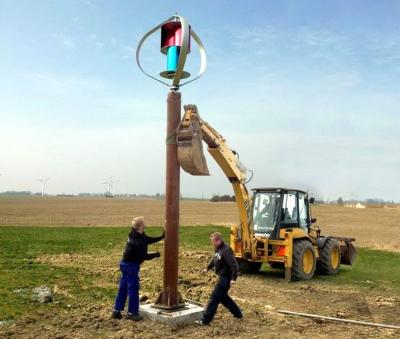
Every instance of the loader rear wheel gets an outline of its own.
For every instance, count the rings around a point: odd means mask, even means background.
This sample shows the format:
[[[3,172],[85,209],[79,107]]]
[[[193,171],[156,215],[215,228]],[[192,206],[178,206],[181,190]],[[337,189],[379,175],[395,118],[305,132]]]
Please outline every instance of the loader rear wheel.
[[[260,270],[262,263],[249,261],[242,259],[237,259],[237,260],[239,267],[239,272],[242,273],[246,274],[250,273],[256,273]]]
[[[319,251],[319,255],[320,257],[317,266],[319,273],[330,275],[335,274],[339,271],[341,260],[341,256],[340,247],[338,241],[332,238],[328,238],[325,243],[323,247]]]
[[[295,240],[293,244],[292,272],[292,280],[298,281],[301,280],[307,280],[311,279],[314,275],[316,268],[316,260],[314,250],[312,245],[310,241],[303,239]]]

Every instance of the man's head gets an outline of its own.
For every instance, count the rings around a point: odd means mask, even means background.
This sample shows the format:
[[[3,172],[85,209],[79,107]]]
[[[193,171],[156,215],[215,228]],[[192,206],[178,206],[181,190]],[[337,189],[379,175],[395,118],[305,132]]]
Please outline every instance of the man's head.
[[[223,239],[222,234],[218,232],[215,232],[210,235],[210,240],[212,244],[215,248],[219,247],[223,241]]]
[[[143,233],[144,231],[145,225],[145,221],[143,216],[141,216],[133,218],[132,223],[132,229],[137,231],[139,233]]]

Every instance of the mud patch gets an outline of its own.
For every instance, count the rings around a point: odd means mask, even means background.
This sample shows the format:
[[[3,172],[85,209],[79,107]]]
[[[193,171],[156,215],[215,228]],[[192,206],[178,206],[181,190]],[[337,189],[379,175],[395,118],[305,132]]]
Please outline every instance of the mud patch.
[[[286,316],[275,312],[280,309],[345,318],[392,324],[397,324],[400,317],[400,298],[390,290],[379,290],[363,287],[333,285],[326,281],[319,280],[286,284],[280,274],[261,273],[257,275],[245,275],[240,277],[236,286],[232,288],[230,293],[244,311],[244,320],[236,320],[221,306],[214,321],[210,327],[187,326],[183,328],[171,329],[164,325],[147,322],[136,323],[123,319],[119,321],[111,319],[110,315],[113,305],[113,297],[94,298],[90,300],[83,300],[68,287],[57,281],[52,288],[56,297],[64,296],[70,304],[40,310],[0,327],[0,337],[17,338],[95,338],[99,337],[116,338],[184,338],[192,337],[201,338],[215,337],[222,338],[278,338],[287,337],[296,338],[313,337],[317,338],[334,337],[356,338],[385,337],[400,337],[400,331],[373,328]],[[90,285],[80,287],[88,289],[97,285],[115,289],[116,294],[119,275],[118,263],[120,252],[95,256],[79,254],[65,254],[39,257],[36,261],[56,266],[85,267],[83,274],[90,279],[83,279],[82,284],[89,280]],[[204,277],[201,272],[211,257],[211,252],[205,251],[183,250],[180,255],[179,289],[183,297],[206,304],[216,278],[211,272]],[[155,301],[162,286],[162,260],[153,260],[144,264],[141,269],[141,294],[147,297],[144,303]]]

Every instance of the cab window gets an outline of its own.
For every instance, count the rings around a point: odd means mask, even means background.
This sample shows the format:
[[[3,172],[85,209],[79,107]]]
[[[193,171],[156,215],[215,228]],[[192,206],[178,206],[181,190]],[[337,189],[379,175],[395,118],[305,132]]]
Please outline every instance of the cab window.
[[[255,234],[260,234],[269,235],[274,231],[277,219],[278,211],[279,209],[278,204],[279,206],[280,193],[272,192],[257,192],[254,197],[254,208],[253,212],[254,230]]]
[[[308,214],[306,197],[304,193],[299,192],[298,194],[299,200],[298,198],[299,212],[299,225],[302,229],[307,230],[308,228]]]
[[[282,209],[281,220],[283,224],[297,224],[299,223],[298,218],[298,210],[296,193],[294,191],[293,193],[289,192],[289,193],[284,194]]]

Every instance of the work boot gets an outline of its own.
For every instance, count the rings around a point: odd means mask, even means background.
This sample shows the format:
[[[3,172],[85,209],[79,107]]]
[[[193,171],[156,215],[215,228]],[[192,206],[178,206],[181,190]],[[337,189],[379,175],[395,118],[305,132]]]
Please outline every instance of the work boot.
[[[209,323],[204,321],[205,320],[196,320],[195,323],[196,324],[200,326],[207,326],[211,325]]]
[[[114,310],[113,309],[111,317],[114,319],[122,319],[122,316],[120,311]]]
[[[135,321],[139,321],[143,320],[143,317],[138,314],[131,313],[127,313],[126,318],[127,319]]]

